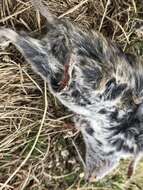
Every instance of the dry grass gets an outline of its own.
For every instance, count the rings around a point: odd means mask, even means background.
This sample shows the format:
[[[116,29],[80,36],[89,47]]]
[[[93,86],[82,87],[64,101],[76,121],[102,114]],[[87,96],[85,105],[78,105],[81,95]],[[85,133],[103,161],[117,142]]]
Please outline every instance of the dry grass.
[[[80,158],[78,154],[83,152],[83,142],[80,134],[70,129],[64,127],[64,123],[68,122],[73,115],[69,112],[52,97],[43,81],[36,75],[32,71],[19,52],[11,44],[10,47],[0,51],[0,189],[11,190],[78,190],[138,190],[143,189],[143,162],[141,162],[134,177],[129,182],[126,178],[126,170],[128,161],[123,162],[120,166],[112,175],[97,183],[85,184],[83,177],[83,172]],[[119,44],[125,50],[141,55],[143,51],[143,46],[141,37],[136,32],[136,28],[143,24],[143,5],[142,0],[88,0],[50,0],[46,2],[52,13],[61,17],[66,17],[85,30],[90,29],[101,31],[106,36]],[[42,33],[45,25],[45,19],[40,16],[38,12],[35,12],[29,1],[17,0],[2,0],[0,7],[0,26],[8,26],[14,29],[24,30],[33,35],[38,35]]]

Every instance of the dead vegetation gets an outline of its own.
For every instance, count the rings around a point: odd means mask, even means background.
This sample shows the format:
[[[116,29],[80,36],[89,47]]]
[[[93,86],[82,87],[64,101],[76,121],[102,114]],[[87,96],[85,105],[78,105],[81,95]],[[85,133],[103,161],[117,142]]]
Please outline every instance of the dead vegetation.
[[[112,175],[99,182],[90,184],[86,184],[83,179],[83,170],[79,154],[82,154],[84,148],[82,139],[79,133],[68,128],[65,128],[65,123],[69,122],[72,114],[56,100],[52,96],[41,78],[34,74],[24,59],[14,46],[10,45],[5,50],[1,49],[0,54],[0,189],[11,190],[78,190],[122,190],[126,189],[131,190],[138,190],[143,189],[143,162],[139,165],[135,175],[129,182],[126,178],[126,170],[128,162],[124,162]],[[143,4],[142,0],[85,0],[47,0],[45,2],[53,14],[58,16],[67,18],[85,30],[98,30],[113,41],[117,43],[125,50],[142,56],[143,46],[141,31],[137,30],[143,23]],[[0,9],[0,25],[9,27],[14,29],[27,31],[31,35],[40,36],[44,31],[45,23],[45,19],[41,17],[39,13],[35,11],[29,1],[23,0],[1,0]]]

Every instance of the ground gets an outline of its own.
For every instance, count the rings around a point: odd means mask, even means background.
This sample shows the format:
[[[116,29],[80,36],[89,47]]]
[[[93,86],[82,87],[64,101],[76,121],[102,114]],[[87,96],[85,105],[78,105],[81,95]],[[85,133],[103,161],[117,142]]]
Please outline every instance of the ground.
[[[14,46],[10,45],[8,48],[0,50],[0,189],[11,190],[139,190],[143,189],[143,160],[138,166],[132,179],[128,180],[126,174],[129,160],[122,161],[119,167],[110,175],[99,182],[87,184],[84,182],[83,168],[80,155],[84,158],[84,154],[85,150],[83,140],[80,133],[72,128],[66,127],[71,121],[73,113],[70,112],[63,106],[49,93],[48,88],[41,78],[34,74],[28,64]],[[126,52],[133,52],[139,56],[143,56],[143,40],[141,32],[137,30],[143,23],[143,4],[142,0],[58,0],[46,0],[47,5],[53,14],[67,18],[84,30],[97,30],[101,32],[108,38],[115,42]],[[0,0],[0,26],[6,26],[14,29],[27,31],[30,35],[39,36],[44,33],[45,20],[39,13],[35,11],[29,1],[17,0]]]

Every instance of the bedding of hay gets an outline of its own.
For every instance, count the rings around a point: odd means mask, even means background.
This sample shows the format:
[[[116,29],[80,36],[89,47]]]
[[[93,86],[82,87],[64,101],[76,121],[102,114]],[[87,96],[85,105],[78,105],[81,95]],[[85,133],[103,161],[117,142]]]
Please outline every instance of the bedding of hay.
[[[131,180],[127,180],[126,174],[129,161],[123,161],[120,166],[110,175],[99,182],[88,184],[84,183],[83,172],[83,168],[80,156],[84,149],[82,137],[79,133],[71,128],[66,128],[65,124],[69,122],[73,114],[63,106],[49,93],[48,89],[41,78],[34,74],[30,67],[14,46],[10,45],[4,50],[0,49],[0,189],[11,190],[122,190],[126,189],[131,190],[138,190],[143,189],[143,161],[139,164],[135,174]],[[81,27],[85,30],[100,30],[106,36],[120,45],[124,50],[135,53],[141,56],[143,49],[143,37],[141,31],[137,30],[143,23],[143,0],[49,0],[45,1],[52,13],[58,16],[62,15]],[[19,0],[0,0],[0,26],[7,26],[16,30],[24,30],[33,35],[40,35],[43,31],[45,23],[45,19],[33,8],[29,1]]]

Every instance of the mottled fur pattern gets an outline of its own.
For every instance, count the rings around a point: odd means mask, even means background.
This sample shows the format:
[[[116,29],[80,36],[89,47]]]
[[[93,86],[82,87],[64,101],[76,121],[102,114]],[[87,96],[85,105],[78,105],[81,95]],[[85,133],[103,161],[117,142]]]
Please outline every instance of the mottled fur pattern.
[[[42,78],[46,80],[53,95],[57,97],[64,105],[77,114],[78,115],[74,118],[76,127],[80,129],[84,138],[86,146],[86,166],[85,170],[86,176],[86,180],[96,176],[97,179],[102,178],[118,165],[120,159],[129,156],[133,156],[134,161],[138,159],[142,153],[143,149],[143,105],[142,107],[143,73],[142,60],[138,58],[131,58],[131,56],[124,54],[116,45],[111,43],[100,34],[96,32],[85,33],[64,19],[59,19],[52,16],[38,0],[33,1],[33,6],[40,7],[40,11],[47,18],[47,34],[40,40],[32,38],[27,35],[21,35],[11,29],[3,28],[0,29],[0,39],[8,39],[16,46],[33,68]],[[69,80],[64,88],[60,90],[60,84],[63,79],[64,67],[69,61],[69,66],[68,75],[70,76]]]

